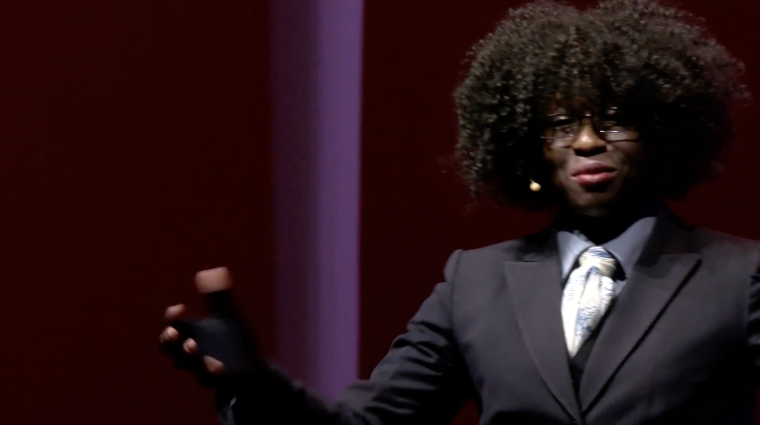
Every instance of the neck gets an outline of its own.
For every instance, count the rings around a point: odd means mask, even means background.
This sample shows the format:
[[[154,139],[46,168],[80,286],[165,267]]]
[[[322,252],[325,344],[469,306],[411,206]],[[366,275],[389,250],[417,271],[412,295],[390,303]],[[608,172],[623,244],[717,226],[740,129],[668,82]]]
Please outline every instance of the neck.
[[[571,208],[563,208],[560,212],[558,219],[561,228],[571,230],[575,230],[579,231],[594,244],[601,245],[617,237],[635,222],[644,217],[656,215],[657,208],[651,204],[643,204],[641,207],[621,209],[602,216],[592,216],[584,215],[575,211]]]

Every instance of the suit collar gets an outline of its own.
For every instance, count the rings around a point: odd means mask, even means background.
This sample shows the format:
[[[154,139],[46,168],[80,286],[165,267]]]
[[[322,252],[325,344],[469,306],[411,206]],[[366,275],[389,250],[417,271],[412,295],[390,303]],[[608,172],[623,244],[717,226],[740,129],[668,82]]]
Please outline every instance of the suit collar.
[[[580,409],[572,383],[562,326],[561,311],[561,299],[560,270],[557,252],[556,229],[550,228],[522,239],[515,256],[516,260],[505,262],[504,268],[509,296],[525,344],[542,378],[549,389],[565,410],[578,423],[583,423]]]
[[[685,284],[700,262],[700,256],[691,245],[690,230],[666,208],[658,217],[655,228],[636,265],[626,281],[626,286],[616,300],[610,315],[601,329],[587,363],[583,378],[580,384],[579,395],[581,406],[584,412],[591,408],[602,393],[607,384],[655,323],[657,319],[681,287]]]

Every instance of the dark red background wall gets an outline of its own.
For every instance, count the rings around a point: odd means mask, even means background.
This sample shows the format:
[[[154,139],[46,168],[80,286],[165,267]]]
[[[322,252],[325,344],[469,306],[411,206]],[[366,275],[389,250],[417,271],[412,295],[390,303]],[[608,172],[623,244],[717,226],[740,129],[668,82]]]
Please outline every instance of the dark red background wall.
[[[451,94],[463,68],[462,62],[469,47],[492,29],[509,7],[524,3],[520,1],[393,1],[369,0],[366,4],[366,33],[363,125],[362,240],[362,283],[361,374],[366,377],[386,352],[392,339],[403,331],[406,323],[442,276],[442,268],[448,255],[457,248],[472,248],[521,236],[542,226],[547,219],[509,210],[498,211],[485,207],[468,212],[465,207],[469,201],[463,188],[450,176],[442,173],[437,158],[451,152],[456,140],[456,127]],[[689,200],[674,206],[688,221],[747,237],[760,238],[760,221],[757,217],[758,203],[754,190],[760,183],[760,176],[755,165],[760,153],[755,127],[751,125],[760,110],[756,103],[739,121],[740,142],[731,158],[730,170],[716,183],[699,188]],[[756,53],[760,33],[754,30],[760,6],[756,1],[683,1],[689,10],[708,18],[708,25],[722,42],[748,65],[747,82],[760,93],[760,59]],[[471,406],[458,423],[477,423]]]
[[[268,139],[268,54],[266,3],[257,1],[172,1],[0,2],[0,304],[3,323],[0,341],[0,424],[215,424],[211,394],[197,389],[192,379],[171,370],[169,363],[158,354],[158,334],[165,305],[192,299],[192,277],[196,270],[223,264],[231,265],[245,285],[241,290],[247,309],[258,325],[265,347],[271,347],[270,190]]]

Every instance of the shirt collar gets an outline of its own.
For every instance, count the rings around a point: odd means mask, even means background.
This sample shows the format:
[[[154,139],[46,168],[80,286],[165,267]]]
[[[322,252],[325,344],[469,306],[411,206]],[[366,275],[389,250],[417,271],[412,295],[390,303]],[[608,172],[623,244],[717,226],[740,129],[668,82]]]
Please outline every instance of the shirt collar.
[[[657,216],[645,216],[634,223],[618,236],[601,246],[611,253],[617,260],[624,274],[628,275],[634,266],[652,232],[657,219]],[[557,235],[558,249],[561,262],[562,278],[565,279],[568,275],[580,254],[590,247],[595,246],[580,231],[558,230]]]

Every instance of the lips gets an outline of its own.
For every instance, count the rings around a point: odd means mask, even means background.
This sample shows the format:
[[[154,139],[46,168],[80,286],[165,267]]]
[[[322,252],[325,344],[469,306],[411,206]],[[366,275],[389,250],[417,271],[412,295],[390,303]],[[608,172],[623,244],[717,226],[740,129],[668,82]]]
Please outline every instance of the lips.
[[[602,163],[590,163],[583,166],[572,174],[572,179],[582,186],[591,186],[607,182],[613,179],[614,175],[617,170],[615,168]]]

